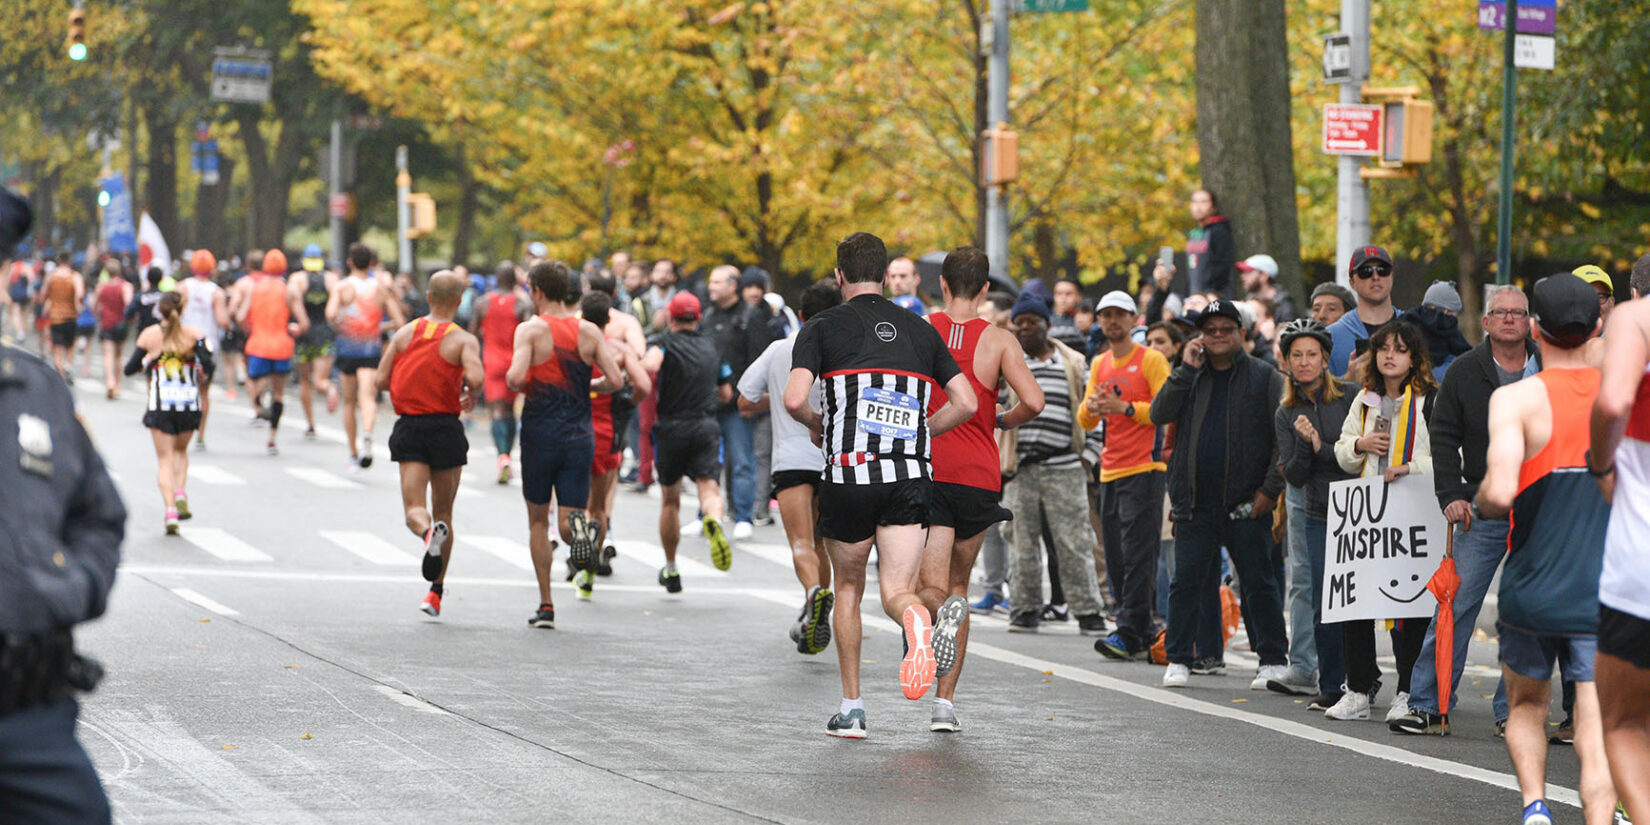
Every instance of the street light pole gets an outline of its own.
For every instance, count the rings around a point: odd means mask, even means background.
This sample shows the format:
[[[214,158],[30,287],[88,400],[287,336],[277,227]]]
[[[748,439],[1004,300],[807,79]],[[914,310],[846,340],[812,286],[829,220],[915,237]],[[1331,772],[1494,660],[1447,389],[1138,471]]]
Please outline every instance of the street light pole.
[[[410,191],[410,176],[408,169],[407,146],[397,146],[396,157],[397,176],[396,181],[398,252],[398,273],[411,275],[412,270],[412,240],[409,234],[411,222],[409,195]]]
[[[1008,93],[1009,83],[1010,13],[1012,0],[991,0],[990,19],[991,33],[988,84],[988,120],[991,127],[1009,123]],[[992,272],[1010,278],[1008,245],[1009,233],[1006,198],[1001,184],[988,185],[985,246]]]
[[[345,243],[344,216],[338,208],[343,190],[342,174],[343,132],[343,125],[340,112],[336,111],[331,126],[329,157],[329,174],[330,188],[328,204],[330,219],[331,251],[330,259],[335,266],[341,266],[345,253]]]
[[[1369,243],[1370,234],[1368,189],[1360,174],[1363,158],[1342,154],[1338,159],[1336,258],[1334,268],[1337,282],[1344,286],[1349,284],[1348,264],[1355,249]],[[1370,76],[1370,0],[1341,0],[1341,27],[1350,38],[1350,77],[1340,85],[1339,102],[1345,104],[1362,103],[1362,86]]]
[[[1518,13],[1517,0],[1506,0],[1504,23],[1503,110],[1502,126],[1497,245],[1497,283],[1503,285],[1511,283],[1512,255],[1511,246],[1515,136],[1516,72],[1516,44]]]

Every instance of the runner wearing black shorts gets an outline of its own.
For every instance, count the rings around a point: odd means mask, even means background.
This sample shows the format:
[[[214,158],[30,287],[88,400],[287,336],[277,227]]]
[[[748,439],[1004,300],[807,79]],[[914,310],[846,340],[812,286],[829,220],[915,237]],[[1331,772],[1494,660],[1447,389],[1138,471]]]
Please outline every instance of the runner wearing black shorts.
[[[659,574],[658,583],[671,593],[679,593],[683,587],[675,561],[680,538],[680,482],[685,475],[696,483],[701,511],[702,532],[710,546],[711,561],[719,571],[731,567],[731,547],[721,525],[724,503],[718,482],[721,472],[720,447],[721,432],[715,417],[717,405],[732,399],[731,370],[722,360],[713,341],[701,335],[697,327],[702,312],[698,299],[688,291],[677,292],[668,302],[669,328],[653,338],[641,364],[646,371],[656,374],[657,420],[652,429],[654,466],[662,495],[659,529],[666,562]]]
[[[935,329],[918,316],[881,297],[888,256],[882,240],[866,233],[856,233],[838,244],[835,275],[846,302],[808,319],[797,338],[783,403],[791,416],[821,435],[826,466],[818,531],[826,540],[834,568],[836,597],[833,616],[844,697],[839,712],[827,722],[828,735],[862,739],[867,732],[858,679],[862,633],[859,612],[865,584],[865,568],[873,540],[878,548],[881,601],[888,614],[902,623],[907,649],[900,666],[900,682],[906,698],[920,699],[933,684],[936,668],[931,647],[932,616],[916,592],[930,504],[930,441],[975,413],[976,395]],[[810,403],[810,391],[817,378],[828,415],[823,415]],[[930,401],[939,387],[946,391],[950,400],[929,416]]]

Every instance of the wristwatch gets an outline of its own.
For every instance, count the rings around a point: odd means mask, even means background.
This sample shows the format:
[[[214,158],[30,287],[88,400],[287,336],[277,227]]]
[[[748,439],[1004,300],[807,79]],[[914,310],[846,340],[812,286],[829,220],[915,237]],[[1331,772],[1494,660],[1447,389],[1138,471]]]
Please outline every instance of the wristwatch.
[[[1126,405],[1124,414],[1130,418],[1135,418],[1136,410],[1132,401]]]

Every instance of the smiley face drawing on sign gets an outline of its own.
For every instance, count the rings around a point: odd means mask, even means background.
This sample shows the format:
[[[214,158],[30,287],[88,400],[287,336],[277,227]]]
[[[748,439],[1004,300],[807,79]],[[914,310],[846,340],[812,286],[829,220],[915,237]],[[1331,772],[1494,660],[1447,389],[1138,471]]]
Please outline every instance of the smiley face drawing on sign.
[[[1398,590],[1401,582],[1397,579],[1390,579],[1387,585],[1378,588],[1383,595],[1395,602],[1405,604],[1413,603],[1420,598],[1423,594],[1427,593],[1426,582],[1421,581],[1419,574],[1410,574],[1411,585],[1420,581],[1420,589],[1408,598],[1403,598],[1388,590],[1389,586],[1394,591]]]

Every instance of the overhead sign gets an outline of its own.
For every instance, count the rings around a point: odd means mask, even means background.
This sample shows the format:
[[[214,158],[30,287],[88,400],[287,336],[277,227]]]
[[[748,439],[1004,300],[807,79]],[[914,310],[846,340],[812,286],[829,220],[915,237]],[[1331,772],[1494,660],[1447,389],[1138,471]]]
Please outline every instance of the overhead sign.
[[[269,101],[272,77],[272,65],[266,54],[248,52],[242,53],[221,51],[214,60],[211,88],[211,96],[214,101],[238,103],[264,103]]]
[[[1324,624],[1356,620],[1431,617],[1436,609],[1436,600],[1426,586],[1443,559],[1450,527],[1439,508],[1430,476],[1406,475],[1389,484],[1377,477],[1332,483],[1329,488],[1328,527],[1321,609]]]
[[[1324,153],[1361,156],[1379,156],[1381,152],[1383,109],[1381,105],[1359,104],[1325,104],[1322,148]]]
[[[1058,12],[1082,12],[1090,10],[1088,0],[1014,0],[1014,11],[1025,13]]]
[[[1324,34],[1323,75],[1324,81],[1335,83],[1348,81],[1351,77],[1352,61],[1351,35],[1343,33]]]
[[[1517,33],[1552,35],[1556,33],[1556,0],[1520,0],[1517,4],[1518,23]],[[1505,30],[1506,7],[1505,3],[1480,0],[1478,8],[1478,27],[1487,30]]]
[[[1514,66],[1518,68],[1549,70],[1555,69],[1555,37],[1526,34],[1515,34]]]

